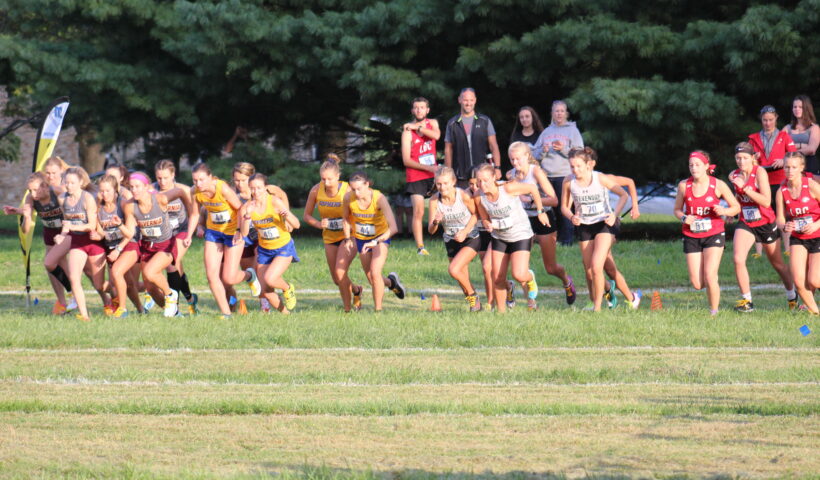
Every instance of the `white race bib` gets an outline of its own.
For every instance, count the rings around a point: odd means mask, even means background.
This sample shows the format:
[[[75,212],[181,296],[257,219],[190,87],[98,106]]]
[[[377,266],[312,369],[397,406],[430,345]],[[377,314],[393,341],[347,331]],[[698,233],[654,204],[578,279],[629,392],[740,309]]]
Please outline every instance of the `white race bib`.
[[[742,207],[742,214],[745,221],[749,222],[753,222],[761,220],[761,215],[760,211],[758,207],[746,206],[748,207]]]
[[[809,224],[813,223],[813,220],[811,216],[806,216],[802,217],[794,218],[795,228],[798,232],[802,232]]]
[[[431,166],[436,165],[436,160],[434,155],[432,154],[424,154],[419,156],[418,160],[421,165]]]
[[[603,210],[603,205],[599,203],[592,203],[588,204],[581,204],[580,207],[582,217],[591,217],[598,216],[604,213]]]
[[[213,224],[224,224],[229,222],[231,217],[230,211],[226,210],[224,211],[210,212],[210,219]]]
[[[460,228],[456,227],[446,227],[444,231],[445,234],[450,237],[454,237],[460,230]]]
[[[173,229],[177,229],[179,226],[179,222],[178,218],[169,218],[171,228]]]
[[[44,227],[55,229],[62,228],[62,220],[59,218],[55,218],[53,219],[47,220],[43,220],[42,222]]]
[[[491,222],[493,229],[497,231],[503,231],[507,230],[512,227],[511,221],[507,218],[499,218],[495,219],[492,219]]]
[[[333,219],[328,219],[328,223],[327,230],[332,231],[339,231],[343,230],[343,219],[341,218],[331,218]]]
[[[278,228],[274,226],[270,227],[259,229],[259,234],[262,239],[269,240],[274,240],[279,238],[280,236]]]
[[[123,237],[122,232],[121,232],[118,227],[117,229],[111,230],[106,230],[105,233],[105,239],[110,242],[116,241],[122,239]]]
[[[369,224],[355,223],[355,232],[360,235],[366,237],[371,237],[376,235],[376,228],[374,224]]]
[[[696,219],[691,225],[690,230],[694,233],[701,233],[709,231],[712,228],[711,219],[709,218]]]
[[[140,230],[142,236],[148,239],[153,238],[157,238],[161,236],[161,227],[141,227]]]

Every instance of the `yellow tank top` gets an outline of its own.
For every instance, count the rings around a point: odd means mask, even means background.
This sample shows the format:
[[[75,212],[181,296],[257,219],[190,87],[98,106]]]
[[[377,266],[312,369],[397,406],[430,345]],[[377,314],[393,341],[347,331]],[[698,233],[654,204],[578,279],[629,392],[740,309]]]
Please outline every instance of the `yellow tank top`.
[[[349,189],[347,182],[341,182],[336,196],[328,197],[322,184],[319,184],[317,191],[316,203],[319,213],[321,219],[328,219],[328,227],[322,230],[323,241],[327,244],[339,242],[344,239],[343,224],[343,198]]]
[[[387,231],[389,227],[383,213],[378,207],[377,203],[382,194],[377,190],[372,190],[372,199],[370,204],[367,208],[361,209],[355,195],[351,195],[350,207],[351,219],[353,223],[353,234],[355,238],[362,240],[369,240],[381,235]]]
[[[224,197],[222,193],[222,189],[225,182],[221,180],[216,180],[215,191],[213,198],[208,197],[197,189],[195,189],[195,197],[198,203],[205,208],[208,213],[206,224],[206,228],[212,230],[221,232],[228,235],[233,235],[237,229],[237,211],[233,209]]]
[[[284,220],[273,207],[272,195],[268,194],[266,206],[264,212],[252,211],[251,216],[252,225],[258,231],[258,246],[270,250],[281,248],[291,240],[291,235],[286,229]]]

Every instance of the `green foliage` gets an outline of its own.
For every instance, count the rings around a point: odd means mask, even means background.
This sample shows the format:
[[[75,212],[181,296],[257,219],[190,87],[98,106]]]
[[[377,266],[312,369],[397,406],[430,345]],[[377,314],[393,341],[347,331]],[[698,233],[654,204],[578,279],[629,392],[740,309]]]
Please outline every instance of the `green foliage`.
[[[19,159],[20,147],[20,138],[16,135],[10,134],[0,139],[0,161],[15,162]]]

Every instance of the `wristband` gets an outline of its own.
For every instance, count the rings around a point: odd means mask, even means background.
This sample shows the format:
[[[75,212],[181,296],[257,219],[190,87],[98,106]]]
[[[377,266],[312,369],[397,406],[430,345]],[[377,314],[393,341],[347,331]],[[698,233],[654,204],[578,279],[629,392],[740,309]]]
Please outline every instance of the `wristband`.
[[[119,253],[122,253],[123,249],[121,245],[118,244],[115,248]]]
[[[686,221],[687,216],[685,215],[683,215],[680,219],[682,223],[685,223]]]

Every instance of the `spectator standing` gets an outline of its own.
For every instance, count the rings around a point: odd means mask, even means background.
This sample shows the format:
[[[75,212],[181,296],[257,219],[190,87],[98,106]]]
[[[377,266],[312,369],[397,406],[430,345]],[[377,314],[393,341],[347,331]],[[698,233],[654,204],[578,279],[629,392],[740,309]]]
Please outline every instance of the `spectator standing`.
[[[516,122],[510,138],[510,145],[516,142],[523,142],[529,145],[532,149],[544,128],[541,119],[533,108],[529,106],[524,106],[519,109],[516,119]],[[537,157],[536,152],[532,155]]]
[[[495,167],[495,179],[501,178],[500,164],[501,160],[494,127],[490,118],[475,111],[475,105],[477,101],[475,90],[471,88],[463,88],[459,95],[460,113],[449,120],[446,127],[445,136],[445,165],[453,169],[457,175],[457,188],[468,189],[473,168],[491,160]]]
[[[796,151],[802,153],[805,157],[806,163],[806,167],[805,171],[816,175],[820,175],[820,163],[816,157],[816,153],[820,140],[820,126],[817,125],[815,115],[811,101],[809,97],[805,95],[799,95],[794,98],[792,106],[792,118],[791,123],[786,125],[783,130],[789,134],[796,147]]]

